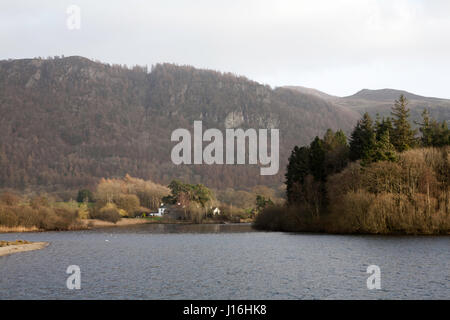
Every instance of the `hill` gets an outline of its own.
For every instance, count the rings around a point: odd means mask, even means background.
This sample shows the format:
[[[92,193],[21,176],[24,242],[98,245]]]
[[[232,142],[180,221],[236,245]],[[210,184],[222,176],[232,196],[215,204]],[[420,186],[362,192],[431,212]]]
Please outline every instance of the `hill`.
[[[356,112],[311,94],[299,92],[285,88],[272,88],[233,74],[170,64],[156,64],[149,72],[146,68],[104,64],[81,57],[48,59],[28,59],[0,61],[0,188],[43,188],[50,191],[81,188],[94,185],[101,177],[122,177],[126,174],[166,184],[175,177],[191,183],[202,183],[215,188],[244,188],[262,184],[275,186],[282,183],[287,158],[293,146],[305,144],[315,136],[323,134],[327,128],[350,130],[359,116]],[[193,120],[203,120],[204,127],[223,129],[232,127],[251,128],[280,128],[280,173],[275,176],[260,176],[258,166],[174,166],[170,159],[170,152],[174,144],[169,141],[173,130],[180,127],[192,130]]]
[[[324,99],[328,101],[334,101],[334,100],[339,98],[339,97],[331,95],[328,94],[319,90],[312,88],[305,87],[301,86],[284,86],[284,88],[290,89],[305,94],[313,95],[320,98]]]
[[[382,117],[389,117],[394,100],[398,99],[402,93],[409,101],[408,107],[411,111],[411,118],[412,122],[421,120],[421,114],[425,108],[428,109],[433,117],[440,122],[446,120],[450,123],[450,100],[431,97],[425,97],[401,90],[387,89],[374,90],[364,89],[351,96],[345,97],[339,97],[330,95],[314,89],[309,89],[310,92],[334,105],[350,110],[355,111],[362,115],[367,112],[375,119],[378,113]],[[285,87],[301,92],[309,92],[303,87]]]

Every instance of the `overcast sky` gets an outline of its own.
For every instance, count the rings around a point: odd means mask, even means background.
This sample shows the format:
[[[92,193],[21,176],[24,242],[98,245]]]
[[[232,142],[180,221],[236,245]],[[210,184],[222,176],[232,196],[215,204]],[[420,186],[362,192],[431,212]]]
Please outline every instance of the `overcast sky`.
[[[383,88],[403,89],[422,95],[450,98],[450,1],[446,0],[271,0],[246,0],[144,1],[133,0],[119,1],[43,0],[37,1],[3,0],[0,4],[0,59],[63,55],[79,55],[105,62],[132,65],[151,65],[160,62],[168,62],[224,71],[229,71],[272,86],[299,85],[315,88],[339,96],[350,95],[364,88],[376,89]],[[81,8],[81,27],[78,31],[67,28],[67,7],[73,4]]]

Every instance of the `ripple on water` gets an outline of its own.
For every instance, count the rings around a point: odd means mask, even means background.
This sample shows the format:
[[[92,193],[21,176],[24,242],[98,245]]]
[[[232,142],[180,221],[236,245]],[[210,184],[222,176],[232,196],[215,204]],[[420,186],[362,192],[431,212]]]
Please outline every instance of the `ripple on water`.
[[[350,236],[256,232],[247,225],[142,225],[134,227],[72,232],[54,232],[1,235],[6,240],[24,239],[31,241],[49,241],[51,246],[41,250],[0,257],[0,299],[350,299],[450,299],[449,251],[450,237],[402,237]],[[68,265],[80,265],[82,276],[82,290],[68,290],[65,285],[68,276],[65,272]],[[371,263],[381,267],[382,290],[368,290],[366,286],[367,275],[366,270]]]

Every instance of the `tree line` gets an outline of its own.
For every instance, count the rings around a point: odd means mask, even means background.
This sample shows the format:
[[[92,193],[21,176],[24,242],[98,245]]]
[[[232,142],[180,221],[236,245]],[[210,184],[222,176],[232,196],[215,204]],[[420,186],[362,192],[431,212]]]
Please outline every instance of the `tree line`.
[[[360,119],[350,135],[349,143],[342,130],[335,132],[328,130],[323,138],[316,137],[308,146],[294,147],[289,158],[286,175],[286,182],[287,205],[268,208],[256,217],[255,228],[288,231],[306,231],[340,233],[353,233],[450,234],[450,133],[446,122],[439,123],[430,117],[429,112],[424,111],[422,121],[418,123],[418,130],[413,129],[409,119],[408,101],[402,95],[392,106],[392,117],[373,120],[367,113]]]
[[[450,131],[445,120],[441,124],[432,118],[426,108],[422,114],[422,122],[417,122],[421,136],[417,138],[417,130],[412,128],[409,117],[408,101],[402,94],[392,108],[392,117],[372,120],[369,114],[365,113],[353,130],[348,143],[345,134],[340,130],[334,132],[329,128],[322,139],[316,136],[309,146],[294,147],[289,158],[285,179],[288,204],[292,204],[314,198],[317,210],[327,205],[326,196],[318,197],[317,192],[324,195],[324,185],[329,175],[340,172],[352,161],[360,161],[363,166],[380,161],[397,161],[399,153],[417,147],[441,147],[450,145]]]

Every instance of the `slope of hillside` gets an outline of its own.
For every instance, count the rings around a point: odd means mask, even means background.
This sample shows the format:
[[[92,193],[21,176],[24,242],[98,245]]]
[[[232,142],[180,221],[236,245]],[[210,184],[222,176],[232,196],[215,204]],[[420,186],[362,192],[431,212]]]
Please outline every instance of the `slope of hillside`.
[[[293,146],[307,143],[316,135],[322,135],[327,128],[350,130],[357,119],[357,114],[315,96],[283,88],[272,89],[243,77],[190,67],[167,64],[155,65],[150,73],[144,68],[136,67],[132,69],[99,63],[80,57],[47,59],[33,59],[0,61],[0,187],[24,188],[41,186],[50,189],[75,189],[93,184],[101,177],[118,177],[126,174],[165,183],[176,177],[192,183],[201,182],[211,187],[222,188],[230,187],[241,188],[262,184],[277,185],[281,183],[287,158]],[[192,166],[174,166],[170,158],[170,152],[174,144],[169,141],[173,129],[182,127],[192,131],[193,120],[203,120],[204,128],[280,128],[280,171],[278,175],[261,177],[257,166]]]
[[[319,90],[312,88],[305,87],[301,86],[284,86],[283,88],[291,89],[304,94],[314,95],[315,96],[324,99],[328,101],[332,101],[335,99],[339,99],[339,97],[331,95]]]
[[[425,97],[417,95],[404,91],[388,89],[378,90],[369,90],[365,89],[352,96],[343,98],[333,103],[361,112],[359,113],[369,112],[374,118],[378,112],[381,116],[390,116],[390,110],[393,104],[393,101],[399,97],[402,93],[409,101],[409,107],[411,111],[411,119],[414,121],[420,121],[423,110],[428,109],[433,117],[439,121],[450,121],[450,100],[430,97]]]
[[[425,108],[429,110],[432,116],[440,122],[446,120],[450,123],[450,100],[430,97],[425,97],[401,90],[389,89],[372,90],[364,89],[351,96],[345,97],[339,97],[330,95],[315,89],[311,89],[299,86],[284,87],[303,93],[310,93],[321,98],[338,107],[342,107],[345,110],[350,110],[358,113],[361,117],[367,111],[374,119],[378,113],[380,117],[387,117],[391,116],[391,109],[395,101],[402,93],[409,101],[409,107],[411,111],[410,115],[412,121],[420,121],[422,112]]]
[[[403,90],[387,89],[372,90],[368,89],[363,89],[351,96],[343,98],[345,99],[352,100],[357,100],[378,101],[376,102],[383,101],[391,102],[393,101],[403,94],[408,100],[427,100],[425,99],[434,100],[440,100],[433,98],[427,98],[417,95],[411,93]]]

